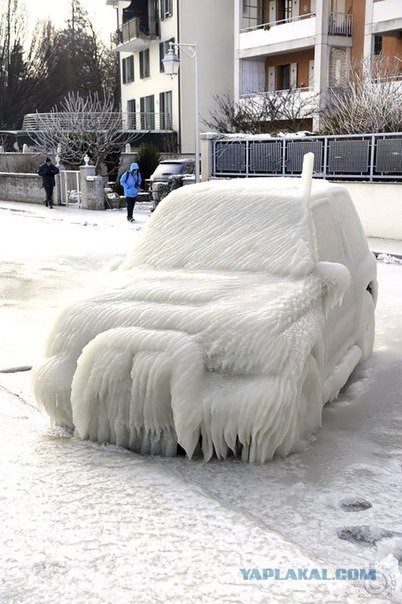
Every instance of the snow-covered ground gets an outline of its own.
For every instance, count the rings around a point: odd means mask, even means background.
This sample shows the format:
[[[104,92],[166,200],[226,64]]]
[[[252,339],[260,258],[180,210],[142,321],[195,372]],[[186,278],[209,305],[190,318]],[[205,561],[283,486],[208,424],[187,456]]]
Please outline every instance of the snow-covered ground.
[[[330,602],[387,601],[402,602],[401,576],[402,554],[402,379],[401,364],[402,330],[402,263],[378,264],[380,293],[377,314],[377,333],[374,357],[355,373],[338,400],[324,409],[323,427],[306,451],[262,466],[243,464],[237,461],[210,462],[144,457],[119,449],[80,441],[64,432],[49,429],[47,419],[36,410],[29,392],[29,372],[0,373],[0,557],[1,563],[0,602],[36,603],[47,602],[184,602]],[[97,279],[98,272],[125,253],[150,213],[145,204],[136,208],[134,225],[128,224],[123,211],[91,212],[57,207],[53,210],[27,204],[0,203],[0,370],[31,365],[38,354],[43,335],[56,310]],[[312,569],[361,568],[375,568],[385,576],[386,586],[353,581],[279,580],[245,580],[240,569]],[[402,253],[402,244],[373,241],[374,251]]]

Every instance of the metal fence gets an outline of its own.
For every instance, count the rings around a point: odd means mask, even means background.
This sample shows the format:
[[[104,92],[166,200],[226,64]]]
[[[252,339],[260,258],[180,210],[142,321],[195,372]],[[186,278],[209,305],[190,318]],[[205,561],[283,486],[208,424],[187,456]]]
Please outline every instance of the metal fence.
[[[60,170],[59,176],[60,178],[60,187],[61,205],[81,207],[82,197],[81,193],[80,180],[80,171],[64,170]]]
[[[26,131],[44,131],[55,128],[66,132],[99,131],[116,129],[120,131],[147,131],[151,130],[162,131],[172,131],[172,114],[168,112],[80,112],[76,113],[56,112],[51,112],[47,113],[43,113],[25,114],[22,129]]]
[[[313,152],[315,156],[314,165],[314,176],[331,179],[343,179],[372,181],[383,180],[402,180],[402,133],[327,136],[315,136],[291,138],[228,138],[215,140],[213,144],[213,175],[217,177],[226,176],[296,176],[301,173],[304,153]]]

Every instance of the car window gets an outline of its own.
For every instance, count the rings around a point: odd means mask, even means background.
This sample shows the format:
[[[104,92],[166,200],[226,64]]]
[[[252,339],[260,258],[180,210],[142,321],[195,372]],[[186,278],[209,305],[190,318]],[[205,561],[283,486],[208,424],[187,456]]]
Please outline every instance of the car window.
[[[177,175],[182,173],[182,164],[178,163],[162,163],[164,164],[159,164],[153,174],[153,177],[161,177],[167,175]]]
[[[312,212],[317,246],[318,258],[321,261],[329,261],[345,263],[345,250],[337,222],[331,210],[330,205],[327,200],[322,200],[312,208]]]
[[[270,192],[266,182],[253,183],[253,187],[239,179],[235,182],[219,181],[202,184],[197,187],[184,187],[175,191],[165,199],[137,243],[129,265],[146,265],[161,269],[218,270],[246,271],[303,277],[313,270],[316,260],[313,254],[308,209],[295,194],[299,187],[276,189]]]
[[[360,257],[367,253],[368,249],[367,239],[365,235],[359,218],[353,203],[346,192],[332,192],[332,207],[335,214],[344,243],[350,258],[356,257]]]

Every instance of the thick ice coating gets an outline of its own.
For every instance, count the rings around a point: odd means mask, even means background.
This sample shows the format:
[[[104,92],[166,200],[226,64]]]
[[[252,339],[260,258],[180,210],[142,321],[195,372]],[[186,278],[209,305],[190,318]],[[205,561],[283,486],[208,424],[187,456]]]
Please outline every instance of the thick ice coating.
[[[109,280],[108,287],[63,311],[48,337],[45,357],[34,370],[34,391],[37,399],[56,423],[74,428],[82,438],[113,443],[144,453],[175,455],[179,443],[189,456],[200,450],[208,460],[214,453],[222,459],[232,452],[245,460],[262,462],[294,450],[320,425],[322,408],[321,339],[328,299],[324,300],[322,274],[317,269],[317,256],[309,203],[302,195],[299,179],[237,179],[184,187],[171,193],[157,208],[132,252]],[[348,270],[326,268],[336,283],[338,303],[349,284]],[[331,185],[313,182],[312,198],[322,195]]]

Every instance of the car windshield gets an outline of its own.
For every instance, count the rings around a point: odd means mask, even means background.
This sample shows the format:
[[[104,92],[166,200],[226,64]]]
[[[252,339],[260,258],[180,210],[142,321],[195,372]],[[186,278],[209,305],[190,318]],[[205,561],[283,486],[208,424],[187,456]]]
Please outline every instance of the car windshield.
[[[180,163],[160,163],[157,167],[153,174],[153,178],[159,178],[164,176],[177,175],[190,172],[191,168],[189,165]]]
[[[263,272],[280,275],[306,276],[313,269],[315,262],[312,247],[308,206],[302,198],[297,183],[293,184],[291,179],[274,179],[286,182],[284,186],[269,179],[249,179],[236,179],[232,181],[218,181],[182,188],[172,193],[162,204],[146,228],[132,255],[127,260],[126,266],[148,265],[158,269],[212,270]]]

